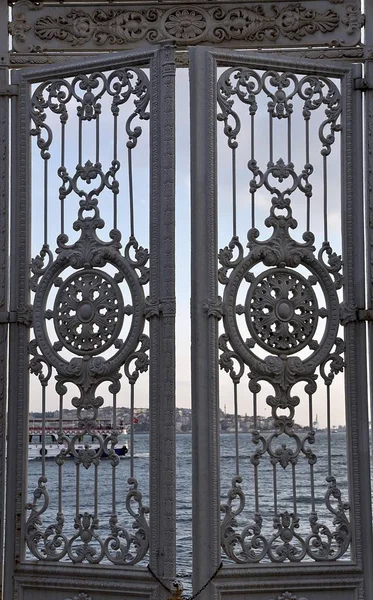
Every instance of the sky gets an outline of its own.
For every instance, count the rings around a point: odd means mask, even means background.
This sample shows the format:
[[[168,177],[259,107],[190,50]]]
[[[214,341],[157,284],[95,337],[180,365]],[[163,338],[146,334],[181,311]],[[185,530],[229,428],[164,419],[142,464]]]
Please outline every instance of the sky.
[[[190,269],[190,208],[189,86],[187,69],[178,69],[176,80],[176,289],[177,305],[176,328],[176,406],[190,407]],[[136,123],[144,129],[133,152],[135,215],[135,235],[142,246],[149,247],[149,215],[148,208],[149,186],[149,121]],[[247,117],[247,108],[242,104],[240,111],[242,125],[237,153],[237,190],[238,234],[245,247],[247,231],[251,228],[249,184],[251,177],[247,164],[250,154],[250,130]],[[223,130],[223,124],[218,122],[218,188],[219,248],[226,246],[231,239],[231,156]],[[51,124],[54,136],[49,163],[48,192],[49,196],[48,239],[51,249],[55,249],[57,236],[60,232],[58,191],[61,181],[56,172],[60,164],[60,129],[58,116],[49,112],[47,122]],[[328,183],[329,199],[329,240],[334,250],[341,253],[340,234],[340,148],[337,140],[329,159]],[[118,225],[125,245],[129,235],[129,206],[126,136],[124,124],[127,106],[121,108],[118,144],[118,157],[122,166],[117,175],[120,187],[118,207]],[[313,125],[311,136],[311,161],[315,168],[311,180],[313,187],[311,229],[315,235],[317,251],[321,245],[323,232],[322,211],[321,156],[316,124],[318,116],[312,115]],[[34,137],[33,151],[32,236],[32,256],[38,255],[43,239],[42,217],[43,211],[43,161],[36,146]],[[109,108],[110,102],[102,98],[103,109],[100,118],[100,160],[104,171],[109,169],[113,154],[112,117]],[[265,104],[260,104],[256,120],[256,158],[260,167],[265,170],[268,159],[267,110]],[[71,116],[66,126],[66,142],[65,163],[70,175],[76,171],[78,142],[76,117]],[[298,172],[304,167],[304,136],[302,120],[293,118],[292,159]],[[339,375],[332,387],[332,424],[344,424],[344,406],[343,375]],[[271,232],[262,224],[269,213],[270,194],[262,189],[257,192],[256,224],[264,240]],[[286,158],[286,119],[275,123],[274,140],[274,160]],[[73,193],[65,200],[65,222],[70,244],[79,235],[70,228],[76,217],[77,203]],[[87,160],[95,163],[94,138],[94,121],[90,121],[83,133],[83,163]],[[220,407],[233,413],[233,394],[230,379],[221,372],[220,385]],[[111,193],[105,190],[100,196],[103,217],[107,224],[99,236],[105,240],[112,226]],[[239,414],[252,414],[252,401],[245,375],[239,387]],[[299,228],[294,235],[300,240],[305,228],[305,206],[304,199],[298,192],[293,212],[299,223]],[[148,406],[148,374],[143,374],[137,383],[136,406]],[[325,391],[321,387],[314,398],[314,418],[317,414],[321,428],[325,426]],[[39,410],[41,399],[40,388],[35,377],[31,377],[31,410]],[[306,425],[308,417],[308,399],[301,402],[297,410],[296,421]],[[269,417],[270,411],[264,399],[271,390],[265,384],[259,399],[259,413]],[[51,384],[48,389],[47,410],[54,410],[59,406],[57,397]],[[129,386],[124,386],[118,397],[119,405],[129,406]],[[121,284],[126,303],[130,301],[125,285]],[[301,108],[301,103],[294,100],[294,112]],[[123,338],[128,330],[125,318]],[[52,307],[56,291],[51,291]],[[149,292],[145,285],[145,296]]]

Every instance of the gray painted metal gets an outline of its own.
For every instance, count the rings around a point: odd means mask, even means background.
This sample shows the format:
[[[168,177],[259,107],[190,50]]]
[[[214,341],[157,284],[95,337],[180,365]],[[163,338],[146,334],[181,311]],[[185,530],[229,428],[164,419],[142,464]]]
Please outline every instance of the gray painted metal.
[[[9,209],[8,201],[9,193],[9,166],[8,147],[9,125],[9,111],[8,98],[0,95],[0,142],[2,150],[0,156],[0,237],[1,241],[0,252],[0,311],[6,311],[8,306],[8,231]],[[7,422],[6,416],[7,412],[7,351],[8,327],[7,323],[0,323],[0,330],[0,585],[2,584],[3,570],[3,558],[4,536],[3,520],[5,509],[5,496],[6,474],[5,450]],[[8,77],[7,69],[4,67],[0,69],[0,81],[3,85],[7,85]]]
[[[139,67],[149,67],[151,83],[150,112],[151,131],[150,146],[152,159],[150,192],[151,222],[149,275],[141,260],[148,258],[141,248],[133,260],[122,256],[118,251],[118,235],[114,232],[110,244],[102,244],[92,233],[100,225],[95,200],[85,193],[77,221],[82,230],[82,239],[68,249],[62,239],[57,241],[60,253],[43,268],[38,258],[33,262],[31,287],[35,291],[33,323],[36,340],[30,346],[36,371],[44,364],[54,368],[61,382],[71,381],[79,387],[82,380],[71,371],[56,346],[50,346],[45,323],[45,304],[51,282],[71,264],[76,270],[60,288],[55,301],[55,326],[60,334],[60,343],[73,353],[79,352],[83,340],[79,333],[66,337],[60,328],[58,315],[80,281],[116,292],[116,283],[104,270],[100,278],[99,266],[111,264],[124,274],[132,293],[134,322],[125,344],[121,343],[115,356],[101,363],[104,368],[95,380],[95,355],[107,346],[112,320],[94,343],[86,340],[86,354],[92,368],[86,375],[81,394],[82,404],[78,407],[85,430],[91,430],[90,419],[99,411],[94,389],[106,378],[115,385],[116,373],[125,363],[137,359],[139,367],[146,359],[136,348],[143,338],[134,339],[136,320],[148,318],[150,322],[150,350],[151,360],[149,398],[152,433],[150,468],[151,525],[148,543],[146,519],[136,487],[128,502],[137,501],[139,508],[138,516],[132,513],[140,528],[138,540],[132,535],[138,555],[126,565],[127,554],[114,566],[85,564],[80,569],[59,560],[67,553],[73,563],[82,561],[72,550],[71,542],[60,529],[60,520],[52,526],[57,546],[47,545],[51,529],[45,529],[41,518],[44,501],[48,506],[49,498],[45,488],[45,458],[42,459],[42,476],[34,493],[34,505],[26,522],[27,478],[29,323],[27,319],[19,320],[11,328],[8,429],[8,457],[6,547],[11,549],[6,555],[4,593],[7,598],[19,597],[26,598],[42,597],[42,589],[48,590],[48,597],[58,599],[83,595],[111,599],[125,593],[147,598],[164,594],[144,567],[129,566],[144,557],[149,542],[149,561],[155,571],[170,584],[175,575],[175,545],[174,332],[175,304],[174,295],[174,63],[173,49],[167,44],[161,48],[109,56],[85,62],[13,74],[21,93],[12,100],[13,137],[23,141],[12,146],[12,282],[9,313],[26,311],[29,303],[30,225],[31,196],[30,185],[30,113],[35,115],[35,132],[38,136],[44,124],[31,101],[30,84],[77,76],[84,73]],[[79,534],[84,545],[94,529],[94,522],[87,524],[84,515],[79,515]],[[150,279],[149,300],[141,300],[140,279],[136,280],[135,269],[140,269],[143,280]],[[75,437],[68,442],[68,451],[76,458],[77,469],[82,457],[75,449]],[[25,552],[25,538],[29,549],[40,562],[36,571]],[[43,131],[40,142],[41,155],[48,150],[49,138]],[[86,468],[98,462],[89,452],[84,460]],[[96,539],[104,553],[110,551],[109,541]],[[91,177],[102,177],[99,166],[91,166]],[[86,561],[98,563],[97,556],[91,557],[87,546]],[[42,389],[50,378],[40,372]],[[124,309],[118,296],[117,314]],[[86,317],[78,311],[76,318],[79,322]],[[104,263],[94,262],[101,252]],[[91,219],[89,213],[93,208],[96,217]],[[110,332],[114,343],[117,330]],[[71,179],[74,190],[78,180]],[[167,493],[167,502],[159,501]],[[109,450],[114,465],[118,463]],[[83,211],[88,211],[88,221]]]
[[[246,593],[256,600],[272,597],[296,597],[300,594],[308,599],[335,598],[370,598],[373,593],[370,560],[372,546],[366,356],[365,347],[365,323],[357,320],[356,308],[352,314],[348,307],[364,307],[364,244],[362,165],[362,122],[361,91],[354,91],[354,79],[361,77],[361,67],[268,57],[262,55],[227,52],[221,50],[196,48],[190,50],[192,149],[192,265],[198,259],[198,271],[192,274],[192,368],[194,420],[193,447],[199,451],[194,460],[194,581],[196,590],[201,581],[207,578],[219,559],[219,537],[216,533],[219,471],[219,447],[216,435],[215,422],[218,405],[218,388],[217,323],[222,317],[234,352],[229,351],[228,356],[249,366],[254,382],[264,378],[276,389],[273,402],[287,403],[276,386],[275,357],[271,358],[262,370],[261,363],[236,335],[231,303],[237,293],[238,279],[249,266],[249,259],[243,258],[238,247],[238,258],[224,260],[224,251],[220,252],[222,278],[228,285],[222,302],[217,296],[218,279],[216,237],[217,216],[216,153],[216,128],[217,116],[215,91],[217,66],[232,67],[232,71],[241,69],[281,71],[308,75],[339,78],[341,82],[342,112],[342,194],[344,281],[344,301],[341,314],[345,330],[346,352],[346,384],[349,476],[351,511],[352,557],[346,563],[328,562],[327,568],[320,554],[317,564],[258,564],[258,559],[254,560],[254,545],[241,555],[232,552],[236,544],[244,548],[245,536],[249,537],[252,526],[242,532],[242,539],[236,531],[235,511],[229,517],[230,503],[225,508],[228,520],[220,541],[230,558],[242,564],[236,566],[227,564],[204,596],[213,598],[218,593],[231,595]],[[255,263],[262,261],[280,274],[279,266],[296,268],[286,250],[284,240],[277,246],[279,265],[268,247],[268,257],[264,245],[255,252],[255,233],[249,237],[249,246]],[[333,345],[337,329],[332,325],[330,331],[312,357],[316,361],[310,372],[316,367],[318,354],[328,353]],[[229,492],[230,499],[245,499],[239,485]],[[334,304],[329,313],[330,324],[338,318],[339,308]],[[281,350],[284,361],[284,354],[295,352],[290,348]],[[226,133],[235,137],[234,124]],[[266,543],[261,536],[259,554]],[[286,583],[279,584],[279,575],[286,578]],[[232,238],[231,249],[240,245]],[[275,232],[268,242],[269,247],[276,237]],[[275,226],[276,217],[271,213],[271,223]],[[283,541],[288,542],[292,538],[288,536],[284,534]],[[230,115],[233,105],[226,103]],[[239,84],[246,85],[244,74]],[[225,369],[224,356],[220,366]],[[233,85],[227,89],[233,95]],[[291,556],[290,561],[302,559]],[[275,342],[272,351],[277,354]],[[306,372],[307,359],[303,363]],[[260,535],[260,523],[256,534]]]
[[[8,311],[8,273],[9,213],[9,100],[8,96],[1,96],[0,101],[0,145],[1,149],[0,156],[0,234],[1,238],[0,253],[1,272],[0,277],[0,311]],[[0,474],[0,591],[3,587],[4,527],[6,472],[5,452],[7,421],[6,417],[7,411],[7,392],[8,326],[4,323],[0,328],[1,341],[0,346]],[[4,12],[4,8],[0,8],[0,15],[2,19],[0,25],[0,87],[6,88],[9,83],[8,62],[8,50],[6,24],[7,16]]]
[[[216,61],[229,66],[250,65],[256,68],[280,67],[341,78],[344,82],[344,128],[348,133],[343,158],[346,218],[344,232],[344,254],[347,259],[345,322],[348,367],[347,384],[349,436],[349,470],[353,559],[347,563],[226,565],[217,578],[201,595],[202,600],[222,596],[239,597],[243,594],[255,600],[370,600],[373,596],[371,561],[373,557],[370,488],[365,323],[355,318],[365,309],[372,310],[371,240],[372,182],[372,90],[364,90],[366,117],[365,142],[366,151],[367,307],[365,301],[362,201],[361,90],[351,93],[353,79],[371,82],[373,75],[373,4],[366,0],[363,17],[359,0],[304,0],[293,5],[280,1],[227,3],[217,6],[205,2],[189,3],[178,2],[131,4],[127,2],[69,2],[68,7],[54,0],[36,4],[27,0],[12,3],[11,25],[12,50],[8,53],[6,32],[7,6],[2,2],[0,29],[0,73],[0,138],[3,150],[0,156],[0,236],[0,313],[19,316],[9,324],[0,322],[1,349],[0,362],[0,556],[2,544],[5,474],[4,445],[5,439],[7,334],[10,360],[8,429],[10,447],[20,449],[9,456],[7,486],[6,579],[3,597],[27,600],[110,600],[128,595],[157,598],[165,594],[141,567],[122,568],[85,565],[78,569],[56,564],[24,562],[27,428],[29,296],[28,292],[30,177],[26,115],[29,83],[54,73],[59,75],[115,65],[118,58],[90,59],[91,54],[152,45],[167,37],[181,49],[188,45],[210,44],[219,47],[265,49],[275,46],[277,59],[208,50],[191,49],[192,235],[192,324],[193,462],[193,584],[196,591],[207,581],[221,560],[220,536],[218,322],[224,316],[218,294],[216,190]],[[169,585],[175,571],[174,353],[174,277],[163,269],[166,261],[173,273],[174,182],[173,91],[174,66],[171,49],[167,48],[124,54],[124,62],[153,60],[153,109],[158,116],[152,131],[152,214],[157,225],[152,228],[150,261],[153,280],[149,310],[152,361],[150,365],[152,446],[150,548],[149,560],[153,570]],[[8,81],[7,67],[27,67],[65,61],[74,57],[74,65],[17,74],[13,79],[23,87],[21,101]],[[8,203],[8,105],[12,96],[12,173],[12,203]],[[12,212],[11,248],[12,272],[9,306],[7,295],[7,224],[9,208]],[[373,382],[373,326],[369,322],[370,374]],[[364,62],[364,74],[357,68],[338,66],[338,60]],[[177,58],[179,64],[188,66],[188,55],[184,53]],[[322,58],[336,62],[312,63],[302,60]],[[360,30],[364,25],[364,44],[360,43]],[[256,30],[249,36],[248,27]],[[169,453],[164,452],[166,439]]]
[[[37,6],[26,0],[18,0],[14,6],[10,30],[12,37],[12,59],[17,62],[17,54],[23,55],[23,60],[32,51],[36,61],[38,54],[46,55],[58,51],[70,52],[74,51],[97,52],[149,45],[166,40],[172,41],[179,47],[197,44],[206,44],[237,48],[322,46],[327,44],[333,46],[355,47],[360,41],[360,30],[364,23],[359,0],[329,3],[322,0],[304,0],[300,3],[285,3],[281,0],[261,3],[254,0],[218,3],[204,2],[165,2],[161,5],[153,0],[139,4],[125,1],[115,1],[115,7],[105,7],[105,3],[95,2],[70,2],[67,6],[48,0]]]
[[[209,44],[219,47],[263,49],[276,47],[276,52],[294,52],[306,58],[324,58],[358,61],[370,58],[368,46],[360,43],[360,32],[365,22],[360,0],[305,0],[299,3],[287,3],[282,0],[259,3],[254,0],[240,0],[217,5],[210,2],[165,2],[161,4],[150,1],[140,5],[118,0],[113,7],[111,2],[74,0],[66,6],[54,0],[36,4],[28,0],[18,0],[12,7],[12,17],[9,27],[12,43],[12,49],[7,58],[12,66],[25,66],[65,61],[68,56],[86,56],[103,52],[141,47],[154,44],[166,39],[173,42],[179,50],[191,45]],[[182,52],[177,54],[177,64],[184,66],[188,63],[187,54]]]
[[[193,588],[196,592],[209,578],[220,562],[220,532],[219,428],[217,316],[214,309],[218,306],[217,271],[216,267],[217,245],[216,189],[217,183],[216,152],[216,76],[210,53],[190,48],[191,150],[191,262],[193,266],[191,273],[191,366],[192,388],[192,421],[193,541]],[[214,583],[201,594],[201,600],[213,597]]]

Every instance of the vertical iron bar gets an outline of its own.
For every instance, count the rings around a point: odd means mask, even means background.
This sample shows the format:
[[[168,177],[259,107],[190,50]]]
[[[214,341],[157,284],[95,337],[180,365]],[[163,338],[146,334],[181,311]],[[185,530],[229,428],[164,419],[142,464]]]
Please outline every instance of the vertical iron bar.
[[[130,234],[132,238],[134,235],[134,207],[133,188],[133,184],[132,161],[132,152],[131,148],[128,148],[128,163],[129,185],[129,190],[130,212]]]
[[[45,459],[46,461],[45,452],[45,426],[46,398],[46,385],[42,385],[42,475],[44,478],[45,474]]]
[[[254,478],[255,498],[255,512],[258,513],[260,512],[259,495],[259,483],[258,470],[258,466],[256,463],[254,466]]]
[[[255,116],[253,113],[251,116],[251,160],[254,160],[255,150]],[[255,226],[255,195],[253,191],[251,194],[251,227],[254,228]]]
[[[97,114],[96,119],[96,163],[99,163],[100,159],[100,129],[99,114]]]
[[[64,167],[65,165],[65,123],[61,121],[61,167]],[[60,200],[61,204],[61,205],[60,227],[62,235],[64,232],[64,210],[65,206],[64,205],[65,199],[63,198]]]
[[[310,146],[309,125],[310,124],[309,119],[305,119],[305,134],[306,156],[306,164],[309,164],[310,158],[310,152],[309,154]],[[307,196],[307,207],[306,212],[307,210],[306,223],[306,230],[309,231],[311,226],[310,221],[310,198],[311,197]]]
[[[76,517],[78,517],[80,512],[80,464],[77,464],[76,467]]]
[[[115,469],[116,469],[115,465],[113,463],[112,468],[112,515],[116,515],[116,473]]]
[[[327,427],[328,443],[327,441],[328,449],[328,475],[331,476],[332,469],[331,468],[331,424],[330,403],[330,384],[327,384],[326,388],[327,390]]]
[[[289,114],[287,123],[288,127],[287,127],[288,147],[288,163],[292,162],[291,161],[292,153],[292,141],[291,136],[292,132],[291,125],[291,114]]]
[[[274,514],[276,518],[278,514],[278,502],[277,483],[277,464],[275,464],[277,463],[273,464],[273,484],[274,504]]]
[[[134,383],[130,383],[130,416],[131,420],[130,437],[131,441],[130,456],[130,477],[133,478],[134,476],[134,406],[135,402]]]
[[[113,394],[113,409],[112,428],[115,432],[116,431],[117,421],[117,393]]]
[[[114,121],[113,126],[114,124],[113,139],[113,157],[114,161],[117,161],[117,123],[118,115],[114,113],[113,117]],[[116,192],[113,192],[113,228],[116,229],[118,225],[118,217],[117,212],[118,208],[118,204],[117,200],[118,196]]]
[[[98,471],[99,465],[95,463],[94,468],[94,515],[96,519],[98,516]]]
[[[113,515],[116,514],[116,467],[114,463],[112,469],[112,511]],[[117,431],[117,394],[113,394],[113,404],[112,431]],[[115,453],[115,446],[113,446],[113,449]]]
[[[269,161],[272,162],[273,162],[273,118],[269,112]]]
[[[47,246],[48,242],[48,159],[44,159],[44,245]]]
[[[315,512],[316,509],[315,504],[315,496],[314,477],[314,465],[312,464],[310,464],[310,486],[311,502],[311,506],[312,512]]]
[[[239,449],[238,428],[238,404],[237,391],[238,383],[234,382],[234,400],[235,422],[235,440],[236,462],[236,473],[238,476],[240,472],[239,459]]]
[[[236,177],[236,148],[232,148],[232,205],[233,227],[233,237],[236,237],[237,233],[237,216],[236,195],[236,182],[237,184]]]
[[[257,393],[253,393],[253,415],[254,429],[258,428],[257,427]]]
[[[313,464],[310,464],[310,486],[311,500],[312,512],[315,512],[315,500],[314,477],[314,468]],[[309,427],[310,431],[313,431],[313,398],[312,394],[309,394]]]
[[[324,223],[324,241],[328,241],[328,201],[327,178],[327,156],[323,154],[323,201]]]
[[[78,164],[81,165],[82,165],[82,119],[83,118],[79,117],[78,134]]]
[[[293,511],[294,515],[297,515],[297,500],[296,481],[296,466],[293,462],[292,467],[292,474],[293,502]]]
[[[62,471],[63,466],[62,463],[58,463],[58,509],[59,513],[62,513],[63,504],[62,491],[63,482]],[[63,434],[63,397],[64,396],[60,395],[59,400],[59,425],[58,440]]]

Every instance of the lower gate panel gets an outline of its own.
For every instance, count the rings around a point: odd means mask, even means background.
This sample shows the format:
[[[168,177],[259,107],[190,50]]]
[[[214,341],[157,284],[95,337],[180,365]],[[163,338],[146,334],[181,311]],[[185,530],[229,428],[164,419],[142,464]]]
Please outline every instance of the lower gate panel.
[[[156,588],[152,583],[146,584],[112,573],[108,570],[107,574],[87,573],[81,577],[65,578],[55,577],[41,573],[39,578],[21,575],[16,578],[16,598],[20,600],[117,600],[125,598],[129,600],[155,600],[158,596]]]

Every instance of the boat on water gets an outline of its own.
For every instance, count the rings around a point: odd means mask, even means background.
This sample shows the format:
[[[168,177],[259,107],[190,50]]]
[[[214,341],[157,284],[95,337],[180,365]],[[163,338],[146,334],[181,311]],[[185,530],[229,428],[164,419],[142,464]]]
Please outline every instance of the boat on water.
[[[28,460],[33,460],[40,459],[44,456],[48,459],[54,459],[68,448],[69,441],[73,442],[74,451],[79,454],[80,452],[93,451],[101,458],[107,458],[108,454],[107,449],[111,448],[111,436],[114,430],[111,423],[102,421],[99,422],[97,429],[94,433],[82,432],[77,421],[63,421],[61,426],[59,419],[48,419],[43,423],[41,419],[32,419],[29,423],[29,431]],[[128,453],[128,444],[126,438],[127,432],[124,426],[114,428],[119,441],[114,447],[115,454],[121,457],[125,457]],[[67,455],[73,459],[72,451]],[[61,437],[60,431],[63,432]],[[60,443],[63,438],[64,442]]]

